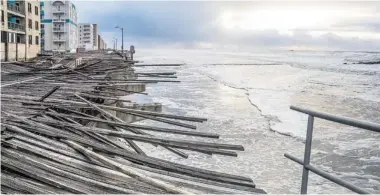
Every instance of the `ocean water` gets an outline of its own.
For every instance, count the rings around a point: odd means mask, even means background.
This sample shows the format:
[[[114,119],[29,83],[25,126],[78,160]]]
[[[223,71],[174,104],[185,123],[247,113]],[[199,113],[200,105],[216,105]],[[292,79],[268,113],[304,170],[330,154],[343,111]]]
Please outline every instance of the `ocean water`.
[[[137,68],[137,72],[166,72],[177,71],[180,83],[161,83],[148,85],[147,91],[154,102],[163,103],[163,112],[194,116],[207,117],[208,121],[197,125],[199,131],[217,133],[221,135],[219,142],[244,145],[246,151],[238,152],[238,157],[211,156],[185,151],[190,154],[189,159],[183,159],[161,148],[155,148],[146,144],[141,144],[153,156],[158,156],[181,163],[251,177],[258,187],[270,193],[299,193],[301,182],[302,167],[282,155],[287,152],[302,158],[306,131],[307,115],[289,109],[290,104],[339,115],[380,123],[380,64],[357,64],[358,60],[380,60],[380,53],[352,52],[305,52],[283,51],[238,52],[198,50],[152,50],[137,51],[136,59],[148,63],[186,63],[182,67],[145,67]],[[374,193],[380,193],[380,133],[371,132],[322,120],[316,118],[314,126],[312,157],[312,164]],[[312,173],[309,180],[309,193],[351,193],[351,192]],[[142,123],[165,127],[165,124],[147,121]],[[161,136],[173,137],[174,136],[157,134]]]

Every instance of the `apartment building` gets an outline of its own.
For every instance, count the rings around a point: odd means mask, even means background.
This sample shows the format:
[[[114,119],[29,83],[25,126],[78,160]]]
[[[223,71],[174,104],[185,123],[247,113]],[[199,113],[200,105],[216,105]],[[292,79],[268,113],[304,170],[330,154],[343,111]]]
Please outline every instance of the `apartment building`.
[[[1,55],[1,61],[15,61],[24,60],[35,57],[40,53],[40,6],[40,1],[38,0],[17,1],[13,0],[1,0],[1,45],[0,49]]]
[[[85,48],[85,50],[94,50],[93,43],[94,45],[93,34],[93,25],[88,23],[80,23],[79,26],[79,43],[78,48]]]
[[[44,0],[41,4],[41,22],[42,52],[71,52],[75,51],[78,45],[78,34],[77,15],[77,11],[74,3],[70,0]]]
[[[106,43],[100,35],[98,35],[98,50],[103,50],[107,49],[107,44]]]
[[[87,50],[97,50],[99,49],[98,42],[98,25],[96,24],[84,23],[80,23],[79,26],[79,43],[78,48],[84,48]]]

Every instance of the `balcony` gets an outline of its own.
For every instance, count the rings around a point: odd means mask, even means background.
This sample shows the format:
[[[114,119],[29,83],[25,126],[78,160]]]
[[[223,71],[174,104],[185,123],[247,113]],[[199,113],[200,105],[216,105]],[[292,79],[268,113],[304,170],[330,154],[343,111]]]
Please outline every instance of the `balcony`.
[[[59,9],[52,9],[52,13],[55,14],[66,14],[66,11],[62,9],[58,10]]]
[[[25,30],[25,26],[20,24],[9,22],[8,23],[8,29],[11,29],[16,31],[20,31],[24,32]]]
[[[55,23],[64,23],[65,21],[65,19],[52,19],[52,22]]]
[[[53,42],[60,42],[63,43],[61,42],[66,42],[66,39],[60,38],[53,38]]]
[[[13,13],[19,14],[23,16],[25,16],[25,10],[21,7],[14,4],[12,4],[8,2],[7,5],[7,7],[8,11],[15,12]]]
[[[67,31],[63,28],[53,28],[53,32],[62,33],[66,32]]]

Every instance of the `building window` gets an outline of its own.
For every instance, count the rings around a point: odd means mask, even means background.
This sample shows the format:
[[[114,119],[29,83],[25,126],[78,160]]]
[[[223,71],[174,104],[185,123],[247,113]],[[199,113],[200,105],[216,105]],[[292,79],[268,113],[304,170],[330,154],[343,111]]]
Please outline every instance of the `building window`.
[[[35,6],[35,15],[39,16],[38,15],[38,8],[39,7]]]
[[[32,29],[32,20],[30,19],[28,19],[28,28],[31,29]]]
[[[5,31],[1,31],[1,42],[4,43],[6,42],[7,38],[7,32]]]
[[[29,43],[28,41],[29,45],[32,45],[32,35],[28,35],[30,36],[28,37],[29,39]]]
[[[1,22],[4,22],[4,12],[5,11],[1,10]],[[2,0],[1,1],[2,3]]]
[[[35,21],[35,29],[38,30],[39,30],[39,25],[38,21]]]
[[[28,3],[28,12],[31,13],[32,13],[32,8],[31,3]]]
[[[39,45],[39,37],[37,36],[35,37],[36,45]]]
[[[41,29],[44,29],[44,24],[41,24]]]
[[[16,37],[17,35],[16,39],[17,43],[23,43],[25,42],[21,39],[24,38],[22,36],[24,35],[17,34]]]

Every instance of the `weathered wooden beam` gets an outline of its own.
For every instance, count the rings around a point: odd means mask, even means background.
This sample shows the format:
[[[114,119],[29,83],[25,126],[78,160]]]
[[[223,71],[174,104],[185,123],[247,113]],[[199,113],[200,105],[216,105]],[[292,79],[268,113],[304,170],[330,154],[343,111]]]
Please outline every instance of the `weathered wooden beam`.
[[[92,158],[93,158],[109,166],[130,176],[131,177],[143,182],[154,186],[164,190],[170,193],[191,194],[193,194],[180,188],[160,181],[155,179],[150,178],[128,167],[117,162],[104,157],[89,150],[74,142],[70,141],[65,141],[68,145]]]
[[[109,120],[104,120],[97,118],[93,117],[91,118],[65,114],[47,113],[45,114],[50,114],[54,116],[58,116],[77,119],[93,121],[101,123],[109,124],[114,125],[121,127],[134,128],[152,131],[167,133],[177,134],[193,136],[201,137],[214,138],[219,138],[219,135],[212,133],[197,132],[193,131],[181,130],[172,129],[155,127],[149,126],[139,125],[122,122],[111,121]]]
[[[61,87],[59,86],[55,86],[53,89],[36,101],[41,102],[45,99],[51,95]]]
[[[95,186],[103,189],[107,189],[114,192],[114,193],[131,194],[136,194],[136,192],[128,189],[124,189],[117,186],[111,185],[91,179],[75,174],[56,168],[29,157],[22,155],[19,154],[13,151],[4,149],[6,150],[2,150],[2,155],[16,159],[20,162],[22,162],[26,164],[31,164],[36,167],[43,170],[68,179],[84,183],[87,185],[91,186]]]
[[[188,124],[175,121],[173,121],[166,119],[150,116],[139,114],[132,112],[128,113],[128,114],[137,116],[143,118],[151,120],[158,121],[164,123],[178,126],[192,129],[196,129],[196,126]]]

